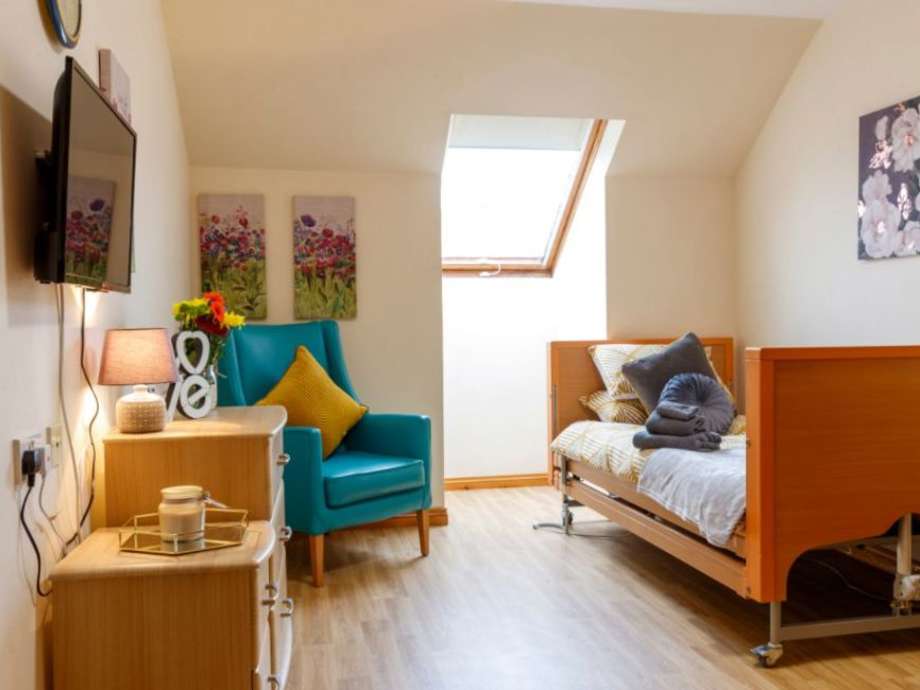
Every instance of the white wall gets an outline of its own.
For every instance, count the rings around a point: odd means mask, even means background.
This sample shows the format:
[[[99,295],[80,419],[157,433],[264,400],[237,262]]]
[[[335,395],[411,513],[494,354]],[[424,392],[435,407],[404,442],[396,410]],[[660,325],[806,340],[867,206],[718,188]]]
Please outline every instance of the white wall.
[[[611,337],[673,337],[692,329],[702,336],[732,336],[735,332],[735,262],[732,182],[728,178],[611,176],[607,180],[607,329]]]
[[[4,245],[0,270],[0,356],[5,364],[0,369],[0,438],[7,449],[0,473],[0,557],[6,565],[0,572],[0,687],[22,689],[43,687],[47,680],[45,647],[50,639],[41,632],[47,608],[33,605],[34,560],[16,518],[23,491],[13,483],[11,439],[60,422],[56,390],[57,332],[54,288],[33,282],[31,257],[32,237],[37,225],[34,150],[50,148],[50,117],[54,84],[63,69],[65,52],[58,48],[43,25],[43,2],[7,2],[0,4],[0,236]],[[191,271],[186,239],[189,228],[187,159],[159,1],[155,0],[84,0],[84,22],[80,45],[72,53],[91,76],[97,77],[98,48],[111,48],[131,78],[133,122],[139,136],[136,203],[136,270],[133,295],[91,295],[88,299],[88,363],[94,378],[103,329],[123,325],[169,325],[171,303],[189,293]],[[92,408],[88,392],[79,380],[78,291],[66,287],[65,363],[65,402],[76,426],[79,461],[84,461],[85,421]],[[60,531],[72,531],[75,509],[74,487],[64,472],[60,501],[52,487],[45,499],[49,509],[56,502],[61,509]],[[97,433],[105,431],[115,391],[99,390],[105,404]]]
[[[920,5],[912,0],[887,0],[883,5],[855,0],[848,2],[822,26],[803,57],[747,159],[736,184],[739,231],[738,259],[740,296],[738,306],[740,329],[745,345],[811,345],[916,343],[920,338],[920,321],[914,297],[920,290],[920,260],[908,258],[869,262],[857,261],[858,117],[920,94],[920,80],[912,66],[917,50],[916,27],[920,25]]]
[[[345,195],[355,197],[355,220],[357,244],[358,318],[339,322],[351,379],[363,401],[376,411],[424,413],[432,417],[433,434],[432,451],[433,457],[432,484],[434,505],[443,505],[442,482],[442,377],[439,179],[427,174],[369,174],[193,167],[191,187],[193,205],[199,193],[260,193],[265,195],[268,323],[293,322],[293,283],[292,196],[297,195]],[[189,250],[197,258],[197,238],[191,237]]]
[[[542,473],[546,471],[547,409],[547,344],[550,340],[604,338],[605,329],[605,266],[604,177],[620,127],[611,127],[616,133],[608,138],[589,178],[553,278],[525,277],[444,277],[445,476],[450,478]]]

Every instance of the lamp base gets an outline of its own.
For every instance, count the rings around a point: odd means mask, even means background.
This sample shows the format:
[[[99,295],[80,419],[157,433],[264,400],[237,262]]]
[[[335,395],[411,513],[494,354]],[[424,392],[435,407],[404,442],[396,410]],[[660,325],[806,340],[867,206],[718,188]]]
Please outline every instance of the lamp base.
[[[166,407],[164,399],[159,395],[149,392],[146,386],[136,385],[133,392],[120,398],[116,403],[116,425],[121,433],[147,433],[161,431],[165,428],[166,420]]]

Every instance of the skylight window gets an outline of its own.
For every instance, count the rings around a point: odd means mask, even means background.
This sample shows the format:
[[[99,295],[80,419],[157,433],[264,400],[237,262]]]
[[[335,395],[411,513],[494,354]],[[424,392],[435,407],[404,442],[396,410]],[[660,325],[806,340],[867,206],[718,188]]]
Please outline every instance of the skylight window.
[[[603,129],[604,122],[579,119],[467,116],[454,116],[442,174],[442,265],[445,272],[471,272],[492,275],[498,272],[551,274]]]

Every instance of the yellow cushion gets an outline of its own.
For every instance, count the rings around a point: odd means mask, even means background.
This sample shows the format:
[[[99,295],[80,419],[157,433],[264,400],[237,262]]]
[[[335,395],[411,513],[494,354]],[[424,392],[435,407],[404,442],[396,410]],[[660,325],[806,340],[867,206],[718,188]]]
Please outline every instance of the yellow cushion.
[[[288,416],[288,425],[318,428],[322,434],[323,458],[328,457],[339,445],[346,434],[365,414],[368,408],[354,400],[334,382],[305,346],[299,346],[294,361],[276,385],[257,405],[280,405],[286,408]]]

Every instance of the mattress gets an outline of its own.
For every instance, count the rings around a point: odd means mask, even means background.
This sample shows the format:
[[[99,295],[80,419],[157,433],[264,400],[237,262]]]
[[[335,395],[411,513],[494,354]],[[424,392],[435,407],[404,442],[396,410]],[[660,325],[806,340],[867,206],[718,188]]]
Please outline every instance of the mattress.
[[[717,546],[738,551],[738,536],[744,533],[744,456],[746,449],[745,433],[733,433],[723,437],[722,448],[716,455],[721,462],[713,463],[709,453],[668,449],[639,450],[632,445],[632,437],[643,426],[639,425],[593,421],[579,421],[568,426],[553,442],[551,447],[554,452],[611,475],[633,487],[626,492],[626,498],[643,494],[665,509],[664,513],[654,510],[668,520],[678,516],[681,526],[692,525],[695,532]],[[736,465],[740,458],[740,476],[736,472],[729,483],[716,481],[724,472],[730,457]],[[745,420],[741,417],[730,431],[744,432]],[[728,495],[722,496],[719,491],[727,491]]]
[[[572,423],[561,432],[551,444],[552,451],[561,454],[570,459],[580,461],[633,483],[637,483],[644,467],[654,450],[639,450],[632,443],[632,438],[636,432],[644,428],[640,425],[585,420]],[[723,437],[722,448],[743,448],[747,445],[744,432],[747,423],[743,416],[738,416],[729,433]]]
[[[551,445],[552,450],[570,459],[580,461],[633,483],[637,483],[642,469],[653,450],[638,450],[632,443],[632,436],[643,427],[639,425],[594,421],[579,421],[571,424],[558,435]]]

